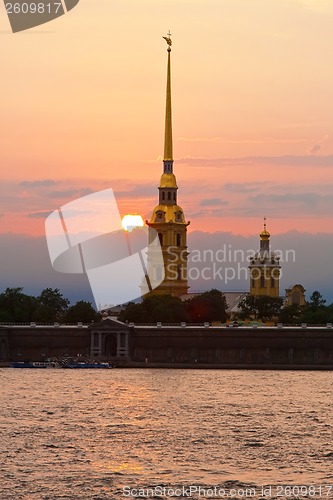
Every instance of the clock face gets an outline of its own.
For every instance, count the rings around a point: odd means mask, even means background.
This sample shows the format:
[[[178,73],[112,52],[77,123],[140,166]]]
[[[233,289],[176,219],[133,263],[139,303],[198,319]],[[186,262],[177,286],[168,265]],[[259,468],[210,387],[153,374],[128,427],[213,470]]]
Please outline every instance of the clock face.
[[[251,274],[252,278],[257,279],[259,276],[259,271],[256,269],[255,269],[251,271]]]

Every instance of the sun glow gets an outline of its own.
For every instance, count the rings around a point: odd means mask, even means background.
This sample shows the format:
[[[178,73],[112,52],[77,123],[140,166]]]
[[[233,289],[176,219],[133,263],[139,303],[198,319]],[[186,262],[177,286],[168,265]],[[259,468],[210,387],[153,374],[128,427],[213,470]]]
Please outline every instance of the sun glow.
[[[130,232],[134,229],[137,228],[142,227],[144,226],[144,222],[141,216],[137,214],[126,214],[122,219],[122,226],[124,230]]]

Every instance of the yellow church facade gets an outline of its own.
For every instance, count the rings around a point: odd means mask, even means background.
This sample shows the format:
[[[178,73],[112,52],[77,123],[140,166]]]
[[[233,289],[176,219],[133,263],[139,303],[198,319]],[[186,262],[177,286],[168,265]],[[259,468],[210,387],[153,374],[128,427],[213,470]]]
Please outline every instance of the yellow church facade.
[[[279,261],[280,259],[278,255],[270,249],[270,234],[267,230],[266,225],[266,220],[265,218],[264,228],[260,235],[260,250],[250,258],[249,273],[250,271],[250,294],[256,296],[262,296],[279,297],[280,289],[280,271],[281,267]]]

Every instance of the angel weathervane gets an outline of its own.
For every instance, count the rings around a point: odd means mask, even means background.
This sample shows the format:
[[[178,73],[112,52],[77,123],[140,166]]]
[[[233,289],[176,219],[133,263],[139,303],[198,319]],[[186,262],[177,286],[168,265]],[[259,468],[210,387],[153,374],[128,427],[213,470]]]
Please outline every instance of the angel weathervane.
[[[168,51],[172,50],[171,49],[172,42],[171,37],[171,33],[169,29],[169,33],[168,31],[167,36],[163,36],[163,37],[166,41],[168,45]]]

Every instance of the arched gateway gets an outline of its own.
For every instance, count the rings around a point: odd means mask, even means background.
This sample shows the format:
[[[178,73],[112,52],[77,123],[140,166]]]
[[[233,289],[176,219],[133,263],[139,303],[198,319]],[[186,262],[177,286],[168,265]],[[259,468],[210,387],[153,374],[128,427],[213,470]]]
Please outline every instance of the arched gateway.
[[[124,360],[128,359],[129,353],[129,339],[130,327],[123,323],[115,319],[109,317],[96,324],[94,324],[89,327],[91,332],[91,356],[122,359]]]

